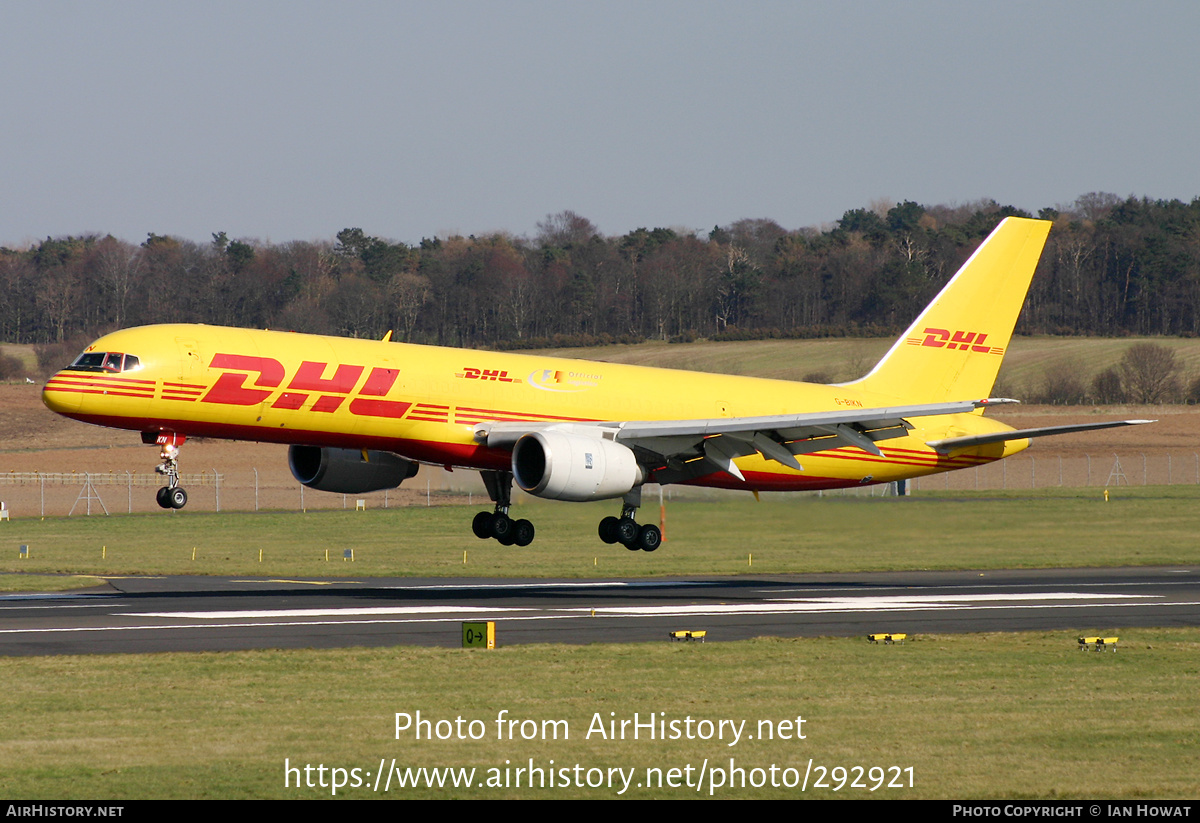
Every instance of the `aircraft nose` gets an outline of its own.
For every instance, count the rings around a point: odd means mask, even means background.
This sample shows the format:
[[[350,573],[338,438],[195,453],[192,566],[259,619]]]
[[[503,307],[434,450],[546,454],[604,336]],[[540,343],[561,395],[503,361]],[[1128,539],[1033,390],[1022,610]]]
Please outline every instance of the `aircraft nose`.
[[[82,394],[77,391],[70,391],[60,372],[51,377],[43,388],[42,395],[42,401],[47,408],[59,414],[69,414],[79,410],[82,400]]]

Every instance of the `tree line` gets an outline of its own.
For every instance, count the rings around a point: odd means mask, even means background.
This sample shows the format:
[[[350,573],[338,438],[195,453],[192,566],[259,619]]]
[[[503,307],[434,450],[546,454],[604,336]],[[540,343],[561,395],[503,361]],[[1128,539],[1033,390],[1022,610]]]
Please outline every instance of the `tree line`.
[[[188,322],[283,329],[358,337],[380,337],[390,329],[402,341],[473,347],[520,348],[627,341],[893,335],[902,330],[1004,216],[1030,214],[987,200],[963,205],[877,204],[849,211],[828,227],[787,230],[771,219],[746,219],[702,233],[670,228],[638,229],[621,236],[603,236],[589,219],[570,211],[547,216],[531,238],[500,234],[425,238],[412,245],[345,228],[330,242],[267,243],[215,233],[205,244],[152,233],[139,245],[109,236],[53,237],[24,249],[0,248],[0,341],[67,346],[116,328],[153,323]],[[1041,209],[1037,215],[1055,222],[1018,327],[1018,333],[1070,335],[1194,335],[1200,332],[1200,197],[1188,203],[1091,193],[1066,206]]]

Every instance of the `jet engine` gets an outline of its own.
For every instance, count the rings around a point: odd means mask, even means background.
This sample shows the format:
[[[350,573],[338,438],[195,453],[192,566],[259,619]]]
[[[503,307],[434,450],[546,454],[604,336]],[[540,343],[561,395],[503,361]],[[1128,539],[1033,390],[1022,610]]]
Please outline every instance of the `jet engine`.
[[[418,464],[388,452],[368,451],[364,454],[362,450],[291,445],[289,449],[289,467],[294,477],[305,486],[323,491],[342,493],[362,493],[398,487],[406,479],[417,474]]]
[[[644,472],[637,462],[634,453],[626,446],[598,437],[549,429],[523,435],[516,443],[512,453],[512,473],[518,486],[529,493],[543,498],[576,502],[620,497],[644,481]]]

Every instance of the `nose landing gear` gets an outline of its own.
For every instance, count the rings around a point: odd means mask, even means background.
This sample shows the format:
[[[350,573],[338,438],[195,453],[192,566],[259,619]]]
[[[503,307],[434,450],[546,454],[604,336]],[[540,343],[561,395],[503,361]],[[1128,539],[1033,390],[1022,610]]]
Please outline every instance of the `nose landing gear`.
[[[188,498],[186,491],[179,486],[178,457],[180,448],[187,438],[184,434],[169,432],[143,433],[143,442],[154,442],[160,446],[160,464],[155,467],[155,472],[166,477],[167,485],[159,489],[156,495],[156,501],[161,508],[181,509],[186,505]]]

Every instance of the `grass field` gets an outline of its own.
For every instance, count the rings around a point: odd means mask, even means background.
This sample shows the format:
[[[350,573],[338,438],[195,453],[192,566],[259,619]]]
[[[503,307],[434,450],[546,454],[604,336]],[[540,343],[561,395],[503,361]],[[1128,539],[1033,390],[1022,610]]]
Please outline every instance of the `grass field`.
[[[913,568],[1000,568],[1195,563],[1195,535],[1200,532],[1200,486],[1114,488],[1106,503],[1101,489],[1050,489],[1000,494],[925,495],[908,499],[764,495],[762,501],[676,502],[667,506],[667,542],[653,555],[605,545],[596,538],[596,523],[612,506],[534,502],[518,508],[538,526],[538,540],[524,550],[474,538],[468,530],[473,509],[464,506],[297,513],[195,513],[12,520],[0,525],[0,573],[301,575],[306,576],[452,576],[591,577],[889,570]],[[28,560],[17,556],[20,544],[31,547]],[[0,589],[8,585],[14,576],[0,574]],[[354,563],[342,560],[346,548],[354,551]],[[1153,540],[1147,540],[1147,523],[1153,523]],[[646,507],[642,514],[654,516],[657,507]]]
[[[815,787],[820,772],[812,771],[805,797],[968,798],[1194,798],[1200,795],[1200,690],[1200,641],[1193,630],[1123,630],[1119,653],[1078,652],[1071,634],[923,636],[901,646],[873,646],[860,639],[762,640],[738,643],[512,647],[491,652],[405,648],[1,660],[0,794],[10,798],[331,798],[333,772],[317,773],[316,766],[346,770],[338,797],[379,797],[371,788],[381,760],[401,768],[474,768],[477,781],[497,776],[499,787],[398,789],[393,782],[391,797],[616,797],[622,787],[560,785],[603,775],[618,768],[633,776],[626,797],[802,797],[798,784],[809,766],[863,768],[864,788]],[[681,739],[603,739],[592,723],[634,718],[678,721]],[[397,735],[396,712],[428,720],[477,721],[475,739],[417,740],[410,730]],[[741,741],[687,739],[686,719],[745,722]],[[572,770],[554,787],[514,788],[515,769]],[[496,719],[505,709],[535,739],[497,740]],[[652,769],[678,769],[678,786],[646,787]],[[871,766],[905,787],[869,790]],[[728,788],[731,761],[750,785]],[[787,739],[760,739],[761,721]],[[562,720],[560,727],[557,740],[542,722]],[[708,775],[698,793],[694,785],[707,760]],[[313,786],[297,787],[310,763]],[[285,762],[299,770],[285,787]]]

